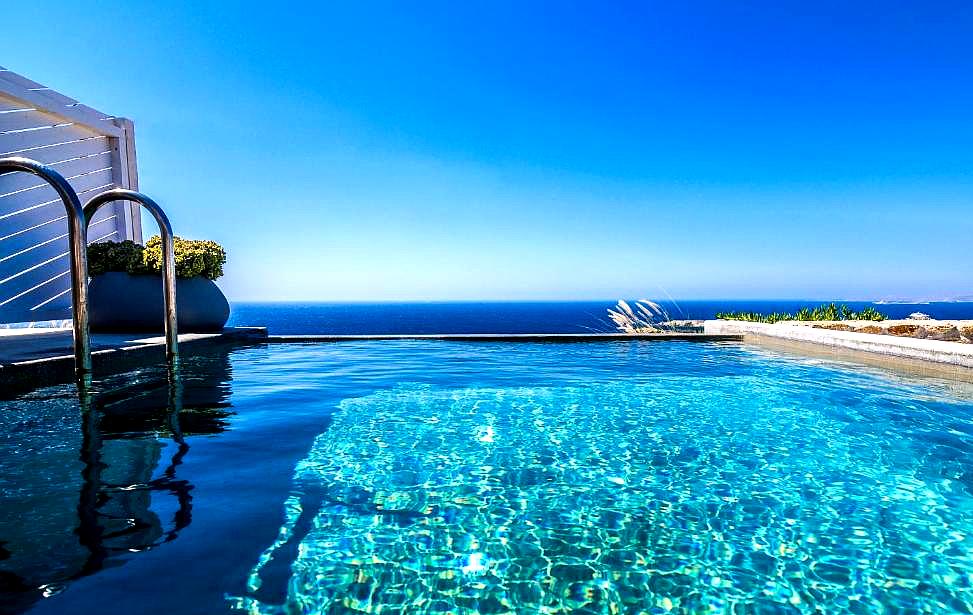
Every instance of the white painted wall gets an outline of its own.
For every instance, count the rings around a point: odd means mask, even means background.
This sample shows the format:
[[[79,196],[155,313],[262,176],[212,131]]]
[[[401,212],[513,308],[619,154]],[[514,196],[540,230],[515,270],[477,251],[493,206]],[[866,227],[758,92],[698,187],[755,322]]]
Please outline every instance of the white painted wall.
[[[0,157],[17,156],[31,158],[48,165],[61,173],[78,193],[82,203],[102,191],[116,187],[138,190],[138,183],[133,123],[127,119],[108,116],[0,66]],[[42,180],[28,173],[0,174],[0,324],[67,319],[71,317],[69,264],[65,210],[54,190]],[[127,239],[142,242],[139,207],[126,201],[101,209],[89,227],[89,242]]]

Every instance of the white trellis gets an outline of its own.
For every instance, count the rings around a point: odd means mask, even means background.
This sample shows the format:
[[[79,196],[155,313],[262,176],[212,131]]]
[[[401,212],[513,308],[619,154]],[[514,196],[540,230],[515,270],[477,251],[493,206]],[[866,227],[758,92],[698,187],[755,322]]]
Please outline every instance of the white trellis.
[[[63,175],[77,192],[83,202],[100,192],[115,187],[138,190],[138,182],[133,124],[130,120],[106,115],[0,66],[0,157],[17,156],[31,158],[50,166]],[[0,323],[33,322],[71,318],[67,228],[64,207],[52,188],[41,179],[26,173],[0,174]],[[140,242],[142,237],[138,205],[120,201],[112,207],[104,207],[90,224],[89,242],[129,239]]]

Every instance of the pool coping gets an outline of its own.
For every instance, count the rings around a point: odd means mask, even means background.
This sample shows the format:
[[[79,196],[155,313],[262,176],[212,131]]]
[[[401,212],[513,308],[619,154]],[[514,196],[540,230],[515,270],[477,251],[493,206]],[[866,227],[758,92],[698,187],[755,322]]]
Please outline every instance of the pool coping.
[[[74,354],[59,354],[59,355],[11,361],[0,363],[0,398],[21,394],[41,387],[75,382]],[[153,337],[130,340],[116,346],[98,348],[92,351],[93,372],[95,376],[120,372],[165,362],[165,337]],[[266,329],[261,327],[236,327],[225,329],[221,333],[179,334],[179,347],[181,356],[190,356],[204,352],[218,345],[228,345],[241,346],[260,342],[267,337]],[[53,331],[39,331],[40,335],[49,334]]]
[[[587,342],[610,341],[678,341],[701,342],[726,341],[743,341],[744,336],[740,334],[724,333],[666,333],[652,334],[596,333],[571,334],[543,333],[508,334],[411,334],[349,335],[268,335],[263,341],[269,343],[314,343],[325,342],[423,340],[476,342]]]

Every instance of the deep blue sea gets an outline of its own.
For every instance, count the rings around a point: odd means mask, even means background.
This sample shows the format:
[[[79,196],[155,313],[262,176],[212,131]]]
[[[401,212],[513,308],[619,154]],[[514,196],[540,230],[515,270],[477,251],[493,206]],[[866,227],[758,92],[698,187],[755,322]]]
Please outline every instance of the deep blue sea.
[[[575,302],[438,302],[414,303],[233,303],[229,326],[265,326],[274,334],[426,334],[449,333],[570,333],[615,331],[605,312],[616,303],[607,300]],[[659,301],[674,319],[707,319],[722,311],[795,312],[803,307],[819,305],[826,302],[811,300],[688,300],[686,301]],[[892,318],[901,318],[918,311],[940,319],[973,318],[973,302],[953,302],[906,304],[878,304],[867,302],[839,302],[857,310],[870,305]]]

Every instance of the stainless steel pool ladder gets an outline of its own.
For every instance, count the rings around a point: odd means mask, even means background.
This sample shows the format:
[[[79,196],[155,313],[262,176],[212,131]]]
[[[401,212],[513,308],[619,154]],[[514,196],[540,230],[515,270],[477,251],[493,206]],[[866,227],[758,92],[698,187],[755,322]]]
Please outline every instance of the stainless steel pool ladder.
[[[167,353],[167,359],[170,363],[175,362],[178,356],[178,340],[175,263],[174,256],[174,238],[170,222],[162,209],[155,201],[143,194],[135,191],[123,189],[112,189],[101,193],[89,200],[83,209],[85,231],[99,208],[108,203],[120,200],[136,202],[149,211],[159,226],[162,244],[163,276],[165,317],[164,322]]]
[[[165,305],[165,329],[168,362],[174,363],[178,356],[178,340],[175,283],[175,268],[172,230],[168,219],[161,207],[148,197],[138,192],[120,189],[109,190],[94,197],[83,208],[76,192],[62,175],[50,167],[31,159],[20,157],[0,158],[0,175],[15,172],[30,173],[44,180],[54,188],[64,205],[67,216],[70,263],[74,354],[76,374],[80,376],[90,373],[92,368],[88,310],[87,227],[96,211],[104,204],[118,200],[126,200],[136,202],[149,210],[159,225],[162,238],[163,274]]]

